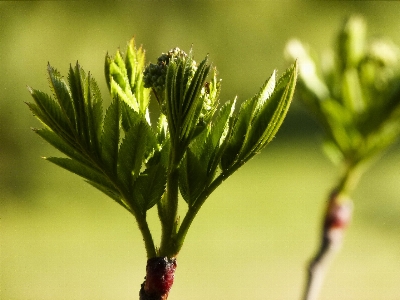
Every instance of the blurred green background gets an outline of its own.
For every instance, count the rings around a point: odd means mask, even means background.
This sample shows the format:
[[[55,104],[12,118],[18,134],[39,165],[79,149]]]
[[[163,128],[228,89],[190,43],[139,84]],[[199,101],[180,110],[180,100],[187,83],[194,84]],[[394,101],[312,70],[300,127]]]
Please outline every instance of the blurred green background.
[[[39,158],[59,154],[28,129],[39,125],[23,102],[31,101],[26,85],[49,92],[46,76],[46,66],[48,61],[66,76],[70,64],[78,60],[86,71],[90,70],[100,85],[104,98],[108,99],[103,72],[104,57],[107,52],[114,54],[118,47],[124,50],[127,41],[134,35],[137,42],[145,46],[148,61],[154,62],[160,53],[176,46],[188,51],[192,44],[198,61],[208,53],[223,79],[222,100],[229,100],[238,94],[241,101],[253,95],[276,67],[281,74],[288,65],[283,59],[283,50],[288,38],[297,37],[321,51],[332,46],[334,36],[346,16],[355,13],[361,14],[367,19],[369,34],[387,36],[400,45],[400,3],[393,1],[275,1],[187,1],[79,2],[65,1],[43,2],[0,1],[0,299],[25,300],[83,299],[90,300],[137,299],[139,288],[145,274],[145,254],[139,231],[132,217],[118,205],[77,177]],[[337,168],[324,157],[320,145],[322,136],[319,128],[295,100],[288,117],[273,143],[262,153],[223,184],[208,200],[193,224],[179,258],[175,283],[169,299],[299,299],[303,288],[306,263],[318,244],[320,217],[327,194],[338,176]],[[329,271],[320,300],[337,299],[400,299],[400,144],[391,148],[363,177],[355,194],[355,214],[343,248]],[[152,225],[158,240],[159,230],[155,212],[151,210]]]

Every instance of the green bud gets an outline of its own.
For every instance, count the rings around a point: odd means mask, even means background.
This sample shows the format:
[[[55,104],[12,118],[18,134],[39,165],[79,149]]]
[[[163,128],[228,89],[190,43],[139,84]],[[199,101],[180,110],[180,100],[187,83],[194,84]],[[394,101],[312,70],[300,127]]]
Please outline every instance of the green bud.
[[[143,74],[144,86],[146,88],[152,88],[152,89],[157,99],[162,108],[164,105],[164,97],[166,77],[168,67],[171,62],[175,62],[184,61],[188,59],[188,55],[184,51],[177,47],[175,47],[166,53],[162,53],[160,57],[158,57],[156,64],[150,63],[145,69]],[[190,74],[192,77],[197,68],[196,63],[193,59],[190,69]]]

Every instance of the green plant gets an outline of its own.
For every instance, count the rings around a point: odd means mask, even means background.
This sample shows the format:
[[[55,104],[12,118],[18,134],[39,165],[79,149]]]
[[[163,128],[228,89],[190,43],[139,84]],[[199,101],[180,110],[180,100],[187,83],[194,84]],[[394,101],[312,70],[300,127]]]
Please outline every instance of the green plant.
[[[353,16],[346,21],[340,31],[336,41],[337,47],[334,51],[325,55],[319,65],[308,48],[296,40],[290,41],[286,49],[291,59],[298,59],[299,69],[298,96],[323,127],[326,137],[324,145],[325,152],[333,162],[340,164],[343,173],[330,196],[324,216],[320,248],[310,264],[307,285],[304,296],[308,300],[317,299],[328,263],[335,252],[339,249],[342,242],[344,230],[350,221],[352,212],[351,192],[355,189],[358,180],[371,160],[377,156],[397,139],[400,132],[400,49],[391,42],[381,39],[366,40],[366,24],[360,16]]]
[[[272,140],[284,119],[290,105],[296,82],[297,72],[296,63],[277,80],[275,71],[255,96],[243,102],[237,113],[235,109],[236,100],[219,105],[219,95],[221,83],[217,78],[217,70],[210,67],[207,57],[197,65],[191,52],[187,54],[177,48],[161,55],[156,64],[145,65],[145,54],[142,47],[136,48],[133,39],[128,44],[125,57],[118,51],[114,57],[106,56],[105,65],[106,80],[112,100],[103,117],[103,102],[97,84],[90,73],[86,74],[79,64],[70,67],[67,83],[53,67],[48,66],[49,81],[53,97],[40,91],[29,88],[35,103],[28,103],[29,108],[46,127],[33,130],[69,158],[47,157],[46,159],[84,178],[87,182],[113,199],[135,217],[144,241],[148,259],[145,280],[140,291],[140,299],[166,299],[173,282],[177,256],[180,251],[189,228],[204,202],[219,185],[266,146]],[[147,220],[147,210],[157,207],[162,229],[162,235],[159,247],[155,244]],[[187,211],[182,220],[178,215],[179,193],[187,204]],[[159,109],[149,112],[150,90],[154,93]]]

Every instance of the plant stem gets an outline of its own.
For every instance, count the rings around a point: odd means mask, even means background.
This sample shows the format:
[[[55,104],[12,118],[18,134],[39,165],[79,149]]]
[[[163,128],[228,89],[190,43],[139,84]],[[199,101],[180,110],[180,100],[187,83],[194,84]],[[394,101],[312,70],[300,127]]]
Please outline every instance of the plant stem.
[[[348,195],[354,188],[361,174],[361,172],[356,164],[350,164],[346,166],[344,174],[338,184],[333,190],[330,196],[325,213],[322,231],[320,247],[308,266],[308,274],[305,291],[304,290],[303,300],[317,300],[327,271],[330,263],[336,253],[340,250],[343,240],[345,230],[350,221],[352,213],[352,202]]]
[[[166,257],[154,257],[147,260],[146,273],[146,279],[144,283],[142,283],[139,295],[139,300],[166,300],[174,281],[175,271],[177,266],[175,258],[169,259]]]
[[[157,256],[156,250],[150,229],[147,222],[146,217],[146,216],[139,215],[141,216],[134,215],[136,219],[143,238],[145,245],[145,247],[148,260],[149,259]]]
[[[174,257],[177,253],[176,254],[174,250],[175,246],[177,222],[178,199],[179,189],[179,170],[178,166],[179,162],[179,159],[177,159],[178,153],[171,148],[171,153],[167,183],[165,201],[162,205],[162,212],[158,212],[164,216],[160,218],[162,222],[162,235],[161,239],[159,255],[162,256],[166,256],[170,258]]]

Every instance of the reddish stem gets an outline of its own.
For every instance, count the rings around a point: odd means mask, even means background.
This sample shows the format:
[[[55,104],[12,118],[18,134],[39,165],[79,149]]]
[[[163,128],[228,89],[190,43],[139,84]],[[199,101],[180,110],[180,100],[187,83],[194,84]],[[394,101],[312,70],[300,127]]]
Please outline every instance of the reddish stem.
[[[335,191],[331,194],[325,215],[324,220],[321,239],[321,244],[317,253],[311,261],[308,270],[308,276],[306,289],[304,295],[304,300],[317,300],[329,264],[335,253],[339,251],[343,241],[343,237],[346,227],[350,224],[352,213],[352,201],[346,196]]]
[[[141,289],[139,295],[141,300],[166,300],[174,281],[174,277],[177,264],[175,258],[170,259],[166,257],[153,257],[147,261],[145,282],[141,285]]]

